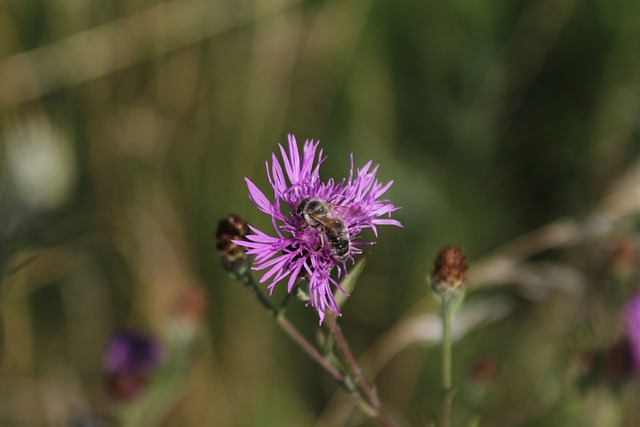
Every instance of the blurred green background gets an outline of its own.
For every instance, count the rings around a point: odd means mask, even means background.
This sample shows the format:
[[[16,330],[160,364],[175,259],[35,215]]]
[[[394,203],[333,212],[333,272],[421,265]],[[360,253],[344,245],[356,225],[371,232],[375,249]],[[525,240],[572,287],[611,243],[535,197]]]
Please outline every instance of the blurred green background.
[[[423,426],[437,414],[441,399],[438,346],[424,337],[383,341],[405,319],[438,312],[425,281],[439,247],[450,243],[462,247],[471,263],[474,291],[468,302],[484,302],[481,320],[505,309],[489,326],[477,319],[454,351],[456,395],[454,424],[462,425],[478,412],[487,426],[636,426],[640,421],[634,392],[578,391],[571,370],[583,350],[611,344],[621,332],[616,310],[635,288],[637,180],[623,189],[620,203],[609,210],[601,204],[626,174],[636,171],[640,146],[640,2],[633,0],[541,0],[529,1],[227,0],[199,1],[105,0],[0,0],[0,138],[2,145],[0,225],[1,307],[3,338],[0,378],[0,426],[49,426],[101,424],[102,415],[118,409],[106,393],[101,367],[102,353],[111,334],[123,328],[143,329],[169,341],[176,322],[196,323],[201,330],[187,369],[157,426],[301,426],[376,425],[357,412],[340,419],[350,405],[342,392],[282,334],[245,288],[230,279],[217,262],[214,237],[219,219],[233,211],[265,231],[272,222],[249,203],[244,176],[268,190],[264,164],[292,132],[299,140],[319,139],[327,157],[321,176],[339,178],[348,174],[350,152],[359,166],[370,160],[380,164],[379,179],[395,181],[387,197],[403,209],[395,214],[405,228],[384,228],[340,320],[357,356],[365,353],[364,365],[376,371],[379,394],[400,425]],[[579,227],[568,237],[497,247],[558,218]],[[287,313],[309,338],[316,334],[316,313],[295,302]],[[474,278],[473,269],[501,259],[529,267]],[[613,280],[620,241],[632,247],[623,285]],[[204,314],[182,303],[194,291],[207,302]],[[478,360],[497,368],[486,380],[477,376]]]

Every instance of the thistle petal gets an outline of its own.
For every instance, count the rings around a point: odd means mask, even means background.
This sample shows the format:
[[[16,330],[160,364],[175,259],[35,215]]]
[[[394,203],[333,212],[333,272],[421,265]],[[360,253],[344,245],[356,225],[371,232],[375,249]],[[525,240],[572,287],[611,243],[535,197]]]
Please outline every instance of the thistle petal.
[[[250,199],[255,206],[263,212],[270,214],[272,213],[272,206],[269,201],[266,197],[250,179],[245,178],[249,191],[249,195]]]

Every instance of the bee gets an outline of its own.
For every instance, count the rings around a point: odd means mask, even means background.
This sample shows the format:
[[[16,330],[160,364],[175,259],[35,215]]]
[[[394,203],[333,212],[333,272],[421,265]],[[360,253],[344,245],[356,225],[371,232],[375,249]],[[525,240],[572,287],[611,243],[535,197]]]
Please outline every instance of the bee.
[[[336,212],[335,206],[320,199],[314,198],[304,198],[297,203],[295,209],[296,214],[303,218],[307,226],[320,230],[326,241],[334,259],[339,262],[345,262],[349,255],[351,249],[349,232],[344,222]],[[321,240],[324,245],[324,241],[321,236]]]

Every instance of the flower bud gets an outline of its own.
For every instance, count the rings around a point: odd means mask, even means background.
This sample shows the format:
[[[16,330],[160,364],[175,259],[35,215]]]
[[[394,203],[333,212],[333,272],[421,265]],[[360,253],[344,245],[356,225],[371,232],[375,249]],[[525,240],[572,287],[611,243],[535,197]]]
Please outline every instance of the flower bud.
[[[435,291],[441,295],[449,295],[455,293],[461,288],[467,278],[468,270],[468,266],[465,255],[459,248],[451,246],[447,246],[440,251],[437,257],[432,274],[432,285]]]
[[[614,380],[624,379],[630,377],[637,372],[637,367],[634,358],[632,345],[628,340],[622,339],[616,343],[604,353],[604,369],[607,379]]]
[[[626,283],[632,276],[637,269],[638,259],[637,261],[638,251],[635,242],[631,239],[626,239],[618,243],[613,253],[612,264],[612,272],[614,277],[623,283]]]
[[[206,311],[207,297],[204,287],[196,283],[187,286],[173,308],[171,328],[170,329],[170,342],[174,345],[191,346],[196,338],[202,324]]]
[[[498,369],[497,362],[495,358],[491,356],[486,355],[480,357],[473,362],[471,369],[471,378],[476,382],[482,384],[487,385],[493,382],[496,378],[498,373]]]
[[[633,296],[628,303],[624,311],[624,318],[626,330],[626,338],[628,339],[633,369],[636,373],[640,373],[640,293]]]
[[[587,353],[582,362],[582,375],[580,382],[583,387],[588,387],[600,382],[604,382],[616,388],[624,384],[631,379],[638,380],[640,374],[640,294],[635,294],[630,300],[622,313],[625,330],[620,338],[606,349]]]
[[[246,221],[238,215],[231,214],[219,221],[218,226],[216,244],[218,251],[218,256],[222,264],[227,268],[231,270],[237,270],[244,265],[247,257],[245,248],[235,243],[234,240],[243,240],[248,231],[248,227]]]

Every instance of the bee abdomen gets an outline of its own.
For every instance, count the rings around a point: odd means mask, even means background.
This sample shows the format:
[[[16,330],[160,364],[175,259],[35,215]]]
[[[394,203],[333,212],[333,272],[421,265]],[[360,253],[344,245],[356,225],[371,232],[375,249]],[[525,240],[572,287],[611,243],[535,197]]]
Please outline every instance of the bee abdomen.
[[[350,242],[348,238],[346,239],[336,235],[327,235],[328,241],[335,259],[342,262],[346,260],[349,254],[350,250]]]

